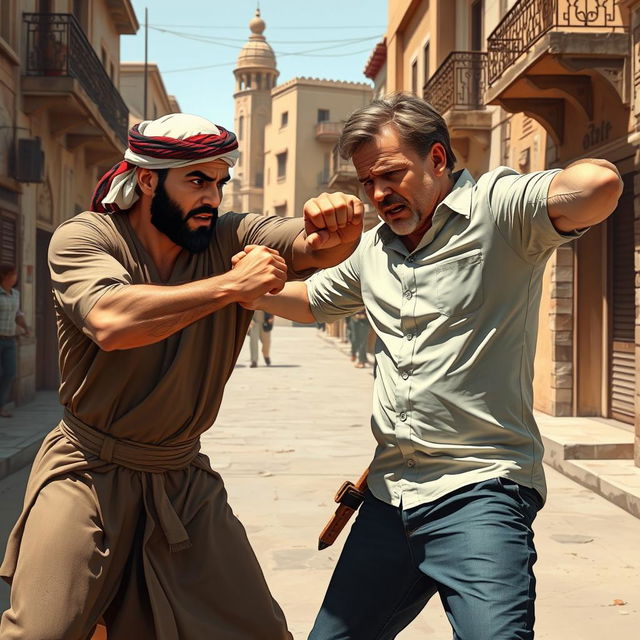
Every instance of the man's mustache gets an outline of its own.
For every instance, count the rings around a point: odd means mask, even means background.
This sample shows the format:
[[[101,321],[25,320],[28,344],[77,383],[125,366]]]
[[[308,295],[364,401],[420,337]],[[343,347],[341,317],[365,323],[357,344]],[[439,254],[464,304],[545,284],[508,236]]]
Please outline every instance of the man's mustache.
[[[379,204],[380,208],[386,208],[395,204],[405,205],[406,207],[407,203],[405,199],[396,194],[390,194],[383,199]]]
[[[207,205],[202,206],[197,208],[190,211],[185,218],[185,221],[199,214],[211,214],[215,218],[218,214],[218,209]]]

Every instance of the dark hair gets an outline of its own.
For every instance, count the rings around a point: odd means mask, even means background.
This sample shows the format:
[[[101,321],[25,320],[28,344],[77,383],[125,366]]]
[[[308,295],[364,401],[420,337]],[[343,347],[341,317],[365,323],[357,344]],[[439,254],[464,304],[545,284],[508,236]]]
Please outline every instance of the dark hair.
[[[166,168],[162,169],[155,169],[156,174],[157,172],[158,178],[158,184],[159,186],[163,186],[167,176],[169,170]]]
[[[2,263],[0,266],[0,279],[4,279],[8,275],[17,272],[16,266],[11,263]]]
[[[165,167],[164,169],[154,169],[154,170],[158,176],[158,186],[163,187],[168,171]],[[138,196],[141,196],[141,190],[139,186],[136,181],[135,187],[135,191]]]
[[[396,129],[401,139],[424,159],[435,143],[440,142],[446,151],[448,169],[452,170],[457,160],[452,150],[449,133],[444,119],[429,103],[412,95],[403,93],[395,93],[373,101],[351,114],[343,129],[339,142],[340,155],[348,160],[360,145],[373,139],[385,125],[392,124]]]

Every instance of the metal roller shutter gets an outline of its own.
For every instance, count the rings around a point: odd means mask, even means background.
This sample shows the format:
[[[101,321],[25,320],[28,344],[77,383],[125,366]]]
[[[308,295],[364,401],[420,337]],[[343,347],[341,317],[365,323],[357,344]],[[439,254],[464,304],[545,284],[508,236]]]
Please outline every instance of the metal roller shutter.
[[[624,179],[624,190],[617,209],[610,219],[611,253],[611,291],[610,302],[612,307],[611,321],[610,380],[610,416],[626,422],[635,422],[635,389],[636,377],[635,354],[635,309],[634,226],[633,174],[625,174]]]

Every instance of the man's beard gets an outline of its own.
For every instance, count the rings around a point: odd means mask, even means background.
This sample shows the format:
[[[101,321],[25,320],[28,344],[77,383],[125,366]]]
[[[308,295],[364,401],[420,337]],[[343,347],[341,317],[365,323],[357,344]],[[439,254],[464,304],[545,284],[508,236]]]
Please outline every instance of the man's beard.
[[[396,235],[401,236],[410,235],[419,227],[421,220],[421,213],[410,207],[407,201],[403,198],[394,194],[384,198],[380,204],[380,208],[387,208],[394,204],[403,205],[410,212],[410,216],[395,220],[385,219],[386,223]]]
[[[177,203],[169,197],[163,184],[159,183],[151,203],[151,221],[154,226],[176,244],[186,249],[192,253],[200,253],[207,249],[215,232],[215,227],[219,209],[204,205],[192,210],[185,215]],[[201,213],[211,214],[212,218],[209,226],[190,229],[187,223],[190,218]]]

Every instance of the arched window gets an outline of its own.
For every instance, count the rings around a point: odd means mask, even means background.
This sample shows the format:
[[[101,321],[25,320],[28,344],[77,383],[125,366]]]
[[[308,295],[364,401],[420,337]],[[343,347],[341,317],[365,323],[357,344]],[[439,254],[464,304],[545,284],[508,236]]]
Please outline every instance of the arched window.
[[[241,140],[243,137],[244,123],[244,116],[240,114],[238,121],[238,138]]]

